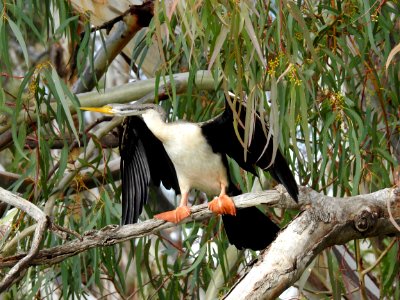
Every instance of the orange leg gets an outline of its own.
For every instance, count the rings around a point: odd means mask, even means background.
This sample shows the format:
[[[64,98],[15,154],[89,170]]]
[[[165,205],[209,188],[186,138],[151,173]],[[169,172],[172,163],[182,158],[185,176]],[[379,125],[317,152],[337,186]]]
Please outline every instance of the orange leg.
[[[158,219],[163,220],[177,224],[178,223],[184,219],[190,216],[191,213],[189,207],[187,206],[189,193],[188,192],[184,193],[183,192],[181,199],[180,204],[175,210],[169,211],[168,211],[155,215],[154,218]]]
[[[223,184],[221,184],[221,192],[219,196],[219,197],[214,198],[211,202],[208,203],[208,208],[213,212],[219,215],[229,214],[230,215],[236,215],[236,209],[233,201],[231,197],[229,197],[226,193],[226,186]]]

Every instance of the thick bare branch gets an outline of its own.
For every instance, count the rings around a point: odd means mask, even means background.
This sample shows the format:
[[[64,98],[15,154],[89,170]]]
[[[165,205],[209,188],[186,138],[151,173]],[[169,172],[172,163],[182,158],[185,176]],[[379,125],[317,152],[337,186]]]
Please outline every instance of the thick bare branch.
[[[4,202],[21,210],[25,212],[34,219],[38,222],[45,217],[45,216],[44,212],[37,207],[37,206],[23,198],[20,197],[0,187],[0,202]]]
[[[99,91],[94,91],[82,93],[76,95],[80,102],[81,106],[101,106],[112,103],[126,103],[138,100],[149,95],[149,93],[154,92],[157,82],[156,78],[133,82]],[[206,90],[210,91],[216,89],[215,82],[211,72],[207,71],[198,71],[194,77],[194,86],[200,90]],[[174,88],[177,93],[182,93],[186,91],[190,83],[190,75],[189,71],[184,73],[178,73],[173,75]],[[9,124],[0,128],[0,151],[6,148],[11,144],[12,140],[11,130],[10,129],[11,125]],[[36,112],[30,112],[28,117],[27,111],[21,111],[17,121],[20,123],[30,119],[36,119]],[[169,76],[161,79],[160,84],[166,91],[171,87],[171,79]],[[72,104],[68,106],[72,113],[75,113],[75,109]],[[52,108],[56,110],[57,103],[51,103]],[[47,111],[46,107],[44,107],[40,110],[43,112]]]
[[[273,287],[276,293],[294,282],[314,256],[325,248],[335,244],[341,244],[353,239],[379,235],[397,233],[395,229],[388,220],[385,202],[388,198],[393,205],[400,200],[395,198],[397,189],[386,189],[367,195],[345,198],[335,198],[324,196],[308,188],[302,187],[298,206],[286,193],[282,193],[283,189],[280,185],[278,189],[254,193],[243,194],[234,198],[236,206],[240,208],[263,204],[273,207],[302,207],[307,209],[285,229],[281,233],[268,251],[264,253],[260,262],[274,262],[268,271],[273,273],[265,277],[261,275],[255,286],[267,285],[269,288]],[[122,226],[112,225],[105,228],[84,233],[82,241],[75,240],[56,247],[41,250],[35,258],[29,263],[33,265],[53,264],[92,248],[96,247],[113,245],[131,239],[149,235],[177,225],[159,220],[152,219],[141,223]],[[208,210],[207,204],[191,207],[192,216],[184,221],[202,220],[211,217],[213,213]],[[0,259],[0,268],[13,267],[25,254],[21,254]],[[400,211],[393,210],[396,219],[399,219]],[[273,259],[264,257],[269,254],[275,255]],[[239,289],[240,284],[232,293]]]
[[[112,103],[126,103],[138,100],[146,96],[150,93],[156,90],[157,79],[155,77],[150,79],[137,81],[118,86],[105,89],[105,91],[95,91],[78,94],[77,96],[80,102],[81,106],[101,106]],[[216,90],[215,81],[210,71],[197,71],[194,77],[194,85],[200,90]],[[190,75],[189,71],[184,73],[177,73],[172,76],[176,93],[181,93],[186,91],[190,83]],[[160,79],[160,85],[164,86],[164,90],[169,88],[171,85],[171,80],[170,76]],[[73,106],[69,107],[73,112]]]
[[[309,208],[303,212],[282,231],[274,242],[261,256],[258,262],[242,279],[231,292],[224,299],[275,299],[287,288],[295,283],[301,275],[308,264],[323,250],[335,244],[343,244],[354,239],[390,234],[399,233],[390,221],[386,206],[386,201],[390,202],[393,215],[398,222],[400,218],[399,202],[400,189],[385,189],[371,194],[345,198],[334,198],[321,195],[309,189],[302,188],[302,203],[309,202]]]

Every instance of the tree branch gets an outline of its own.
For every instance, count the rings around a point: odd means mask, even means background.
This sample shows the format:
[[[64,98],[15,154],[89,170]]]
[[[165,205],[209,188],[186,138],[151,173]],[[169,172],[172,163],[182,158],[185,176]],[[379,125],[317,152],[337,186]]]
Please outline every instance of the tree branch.
[[[132,5],[121,17],[122,21],[118,23],[118,27],[109,37],[102,48],[97,53],[93,63],[86,68],[80,76],[79,80],[73,85],[72,92],[76,94],[84,92],[92,89],[95,85],[96,80],[100,79],[102,75],[106,72],[107,68],[112,61],[121,51],[126,45],[141,28],[148,26],[154,13],[153,0],[149,0],[140,5]],[[12,144],[11,124],[9,123],[6,125],[0,127],[0,151],[8,147]],[[21,111],[18,118],[17,122],[20,123],[35,119],[36,112]],[[51,105],[56,111],[57,102]],[[72,105],[69,105],[72,112],[76,111],[75,110]],[[44,106],[43,112],[48,110]],[[95,106],[99,104],[93,104],[90,106]]]
[[[82,93],[76,95],[79,100],[81,106],[101,106],[112,103],[126,103],[138,100],[148,96],[148,94],[155,91],[158,80],[159,79],[154,78],[150,79],[144,80],[129,83],[115,87],[107,88],[103,91],[94,91]],[[189,86],[191,77],[189,72],[179,73],[173,75],[172,78],[168,76],[160,79],[160,85],[164,91],[171,89],[173,84],[173,86],[177,94],[185,92]],[[216,90],[215,81],[210,71],[201,70],[196,73],[193,80],[193,85],[200,90]],[[0,128],[0,151],[11,145],[12,139],[10,124],[9,124]],[[31,112],[21,111],[17,120],[18,124],[24,122],[28,119],[36,119],[36,112]],[[74,105],[70,104],[69,108],[72,113],[76,113]],[[51,103],[50,105],[55,111],[57,108],[57,103]],[[47,109],[44,105],[39,111],[45,112]]]
[[[96,55],[94,61],[95,68],[94,69],[89,65],[80,76],[80,78],[74,85],[72,89],[73,93],[79,93],[90,90],[95,86],[97,80],[104,74],[110,63],[122,50],[139,30],[148,26],[154,14],[154,5],[152,0],[144,2],[142,5],[133,5],[122,15],[113,20],[111,20],[109,25],[113,25],[118,21],[118,25],[116,29],[108,38],[105,46],[100,49]]]
[[[4,202],[17,208],[25,212],[38,222],[45,217],[45,216],[44,212],[37,207],[37,206],[23,198],[20,197],[0,187],[0,202]]]
[[[31,248],[29,252],[21,258],[19,260],[9,271],[0,283],[0,293],[4,291],[19,277],[21,272],[29,266],[30,262],[35,256],[38,253],[40,244],[42,240],[44,233],[48,226],[49,221],[46,215],[36,206],[32,203],[4,189],[0,188],[0,201],[7,203],[25,212],[38,222],[33,239]]]
[[[81,106],[101,106],[113,103],[126,103],[138,100],[146,96],[150,93],[156,91],[156,84],[159,80],[155,78],[137,81],[118,86],[104,89],[106,91],[95,91],[83,93],[77,95]],[[211,72],[202,70],[197,72],[193,80],[194,85],[200,90],[216,90],[215,81]],[[186,91],[188,86],[190,83],[190,75],[189,71],[184,73],[177,73],[172,76],[172,80],[176,93],[181,93]],[[160,80],[160,86],[164,86],[164,90],[170,89],[172,84],[171,81],[171,77],[166,77],[161,79]],[[69,108],[74,111],[72,106]]]
[[[0,293],[8,289],[15,280],[19,278],[22,272],[29,266],[31,261],[36,255],[39,251],[40,244],[43,238],[45,230],[48,228],[49,223],[49,219],[46,217],[41,217],[38,221],[34,235],[30,251],[13,266],[6,275],[0,283]]]
[[[346,198],[335,198],[322,195],[309,188],[302,186],[298,205],[284,191],[283,186],[278,186],[277,190],[272,190],[245,194],[234,197],[235,204],[238,208],[242,208],[262,204],[272,207],[279,207],[302,208],[306,209],[279,234],[276,240],[262,256],[259,262],[238,285],[227,298],[234,299],[240,299],[255,292],[264,299],[264,295],[278,295],[283,290],[295,282],[309,262],[320,252],[331,245],[344,243],[350,240],[372,236],[398,233],[389,221],[386,206],[387,198],[392,204],[392,211],[396,219],[400,219],[400,209],[393,209],[399,202],[398,196],[400,189],[385,189],[371,194]],[[82,235],[82,240],[74,240],[59,246],[41,250],[34,259],[29,262],[30,265],[54,264],[95,247],[112,245],[135,238],[146,236],[177,225],[160,220],[152,219],[141,223],[123,226],[111,225],[101,229],[87,232]],[[191,208],[192,215],[182,223],[209,218],[213,215],[205,203]],[[25,254],[19,254],[10,257],[0,258],[0,268],[13,267]],[[291,244],[286,241],[296,241]]]
[[[309,208],[304,211],[285,228],[271,245],[260,257],[258,262],[253,267],[230,292],[224,299],[273,299],[279,296],[283,291],[296,282],[310,262],[323,250],[336,244],[343,244],[351,240],[355,239],[399,233],[390,221],[388,211],[386,207],[386,201],[390,202],[393,216],[399,223],[400,215],[400,189],[386,189],[370,194],[346,198],[334,198],[321,195],[308,188],[302,188],[301,198],[303,205],[304,197],[308,198]]]
[[[81,191],[83,186],[86,189],[91,189],[97,187],[99,182],[103,182],[107,179],[109,174],[107,174],[108,170],[111,172],[111,177],[116,181],[120,179],[120,158],[119,157],[110,161],[105,164],[101,164],[95,169],[86,169],[82,172],[80,172],[80,181],[72,181],[67,188],[74,191]],[[22,177],[18,174],[17,174],[4,171],[0,171],[0,187],[4,188],[8,188]],[[26,178],[20,186],[18,191],[21,192],[25,191],[28,186],[34,184],[34,179]],[[7,208],[7,203],[0,203],[0,217]]]

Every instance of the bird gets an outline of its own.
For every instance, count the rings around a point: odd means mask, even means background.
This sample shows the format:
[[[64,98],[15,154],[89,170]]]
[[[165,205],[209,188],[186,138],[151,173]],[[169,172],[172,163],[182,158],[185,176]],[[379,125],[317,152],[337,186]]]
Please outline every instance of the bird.
[[[283,185],[291,197],[297,202],[299,193],[296,181],[288,165],[279,148],[274,152],[272,139],[268,137],[268,127],[262,124],[259,114],[255,119],[251,141],[244,156],[244,148],[238,137],[243,139],[246,114],[246,105],[238,101],[231,102],[225,101],[225,108],[221,114],[203,123],[194,123],[181,120],[166,123],[166,113],[160,105],[152,104],[111,104],[101,107],[81,107],[81,109],[125,117],[119,136],[119,145],[121,160],[120,164],[122,185],[122,225],[136,223],[149,197],[149,189],[151,184],[158,186],[162,183],[166,189],[173,189],[177,195],[181,195],[179,206],[173,210],[156,214],[153,218],[178,223],[191,215],[188,203],[189,194],[192,189],[196,189],[216,198],[208,203],[208,208],[216,214],[221,215],[229,242],[239,249],[261,250],[266,248],[275,238],[280,229],[273,221],[256,207],[236,209],[232,197],[243,193],[233,182],[229,170],[228,157],[236,161],[239,166],[246,171],[256,175],[256,167],[268,171],[275,180]],[[240,117],[235,126],[234,116],[235,112]]]

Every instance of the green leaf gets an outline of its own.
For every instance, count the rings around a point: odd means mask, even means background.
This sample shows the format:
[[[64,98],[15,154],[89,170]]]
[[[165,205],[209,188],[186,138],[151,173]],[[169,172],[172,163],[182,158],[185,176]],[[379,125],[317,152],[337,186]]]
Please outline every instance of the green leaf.
[[[29,27],[28,29],[34,33],[37,39],[38,40],[43,42],[45,40],[44,38],[37,28],[34,24],[34,20],[23,11],[23,9],[16,8],[16,15],[19,15],[17,16],[22,18],[22,19]]]
[[[54,34],[57,35],[62,35],[68,26],[70,26],[70,22],[71,23],[79,19],[79,16],[77,15],[75,16],[70,17],[62,22],[59,26]]]
[[[303,36],[305,39],[308,49],[309,50],[314,61],[318,66],[318,67],[322,69],[322,66],[314,49],[313,43],[311,39],[307,24],[306,24],[304,19],[299,9],[295,3],[291,1],[285,0],[283,1],[288,8],[292,15],[298,23],[299,24],[299,28],[302,32]]]
[[[250,19],[249,13],[246,2],[240,2],[241,12],[241,17],[243,18],[246,30],[252,42],[252,45],[256,51],[257,54],[259,58],[261,64],[265,69],[266,65],[265,59],[262,53],[261,47],[257,37],[252,23]]]
[[[381,53],[376,46],[374,38],[373,27],[374,22],[371,19],[371,11],[373,11],[373,8],[370,7],[369,0],[363,0],[364,16],[366,23],[365,21],[364,26],[366,26],[367,30],[367,32],[370,44],[375,53],[379,56],[381,55]]]
[[[24,159],[29,160],[23,149],[25,143],[26,137],[27,131],[26,133],[26,128],[25,124],[21,125],[22,126],[17,126],[18,122],[17,121],[13,121],[12,123],[11,132],[13,141],[17,151]],[[15,120],[18,116],[17,117],[14,113],[12,119]],[[15,110],[15,112],[20,112],[17,110]]]
[[[272,76],[271,81],[271,107],[270,116],[269,120],[271,129],[268,134],[268,142],[272,142],[270,140],[272,134],[273,155],[271,159],[271,164],[275,160],[277,149],[278,151],[279,143],[278,139],[279,135],[279,110],[277,98],[278,96],[278,87],[277,82],[274,76]]]
[[[11,29],[13,32],[17,40],[21,47],[21,49],[23,53],[26,65],[29,67],[29,58],[27,49],[25,41],[20,30],[16,24],[9,18],[7,19]]]
[[[55,91],[58,99],[60,103],[61,104],[69,125],[69,127],[72,131],[76,139],[79,141],[79,136],[76,130],[72,116],[69,107],[69,103],[64,93],[64,90],[61,83],[58,75],[55,69],[53,67],[52,69],[51,76],[53,80],[55,87]]]
[[[220,31],[218,36],[214,45],[214,48],[209,62],[208,69],[209,70],[211,70],[215,60],[220,53],[222,47],[226,40],[227,34],[228,34],[230,29],[227,27],[223,25],[222,26],[221,31]]]
[[[313,167],[313,161],[312,150],[310,140],[310,131],[308,121],[308,105],[307,101],[305,97],[304,86],[301,85],[298,89],[299,89],[299,99],[300,104],[301,126],[303,133],[305,141],[305,145],[307,154],[307,158],[309,169],[312,173]]]
[[[327,255],[328,269],[331,287],[332,289],[332,293],[333,299],[337,300],[341,300],[340,283],[339,285],[338,278],[339,274],[338,273],[336,261],[334,257],[331,253],[331,251],[324,251]]]
[[[357,195],[360,181],[362,173],[361,166],[361,160],[360,149],[357,136],[355,132],[354,128],[350,128],[350,135],[351,135],[349,140],[351,149],[353,149],[355,156],[355,170],[353,180],[353,184],[352,195]]]
[[[388,69],[391,62],[396,54],[400,52],[400,43],[396,45],[391,51],[388,56],[385,66],[386,69]]]
[[[9,37],[8,31],[5,25],[5,20],[4,18],[0,18],[0,55],[2,63],[5,65],[6,69],[8,72],[12,72],[12,68],[10,60],[8,42],[8,35]]]
[[[207,247],[207,243],[205,243],[200,249],[196,258],[196,259],[192,265],[191,263],[191,266],[183,271],[178,273],[175,273],[174,276],[179,277],[187,274],[194,270],[202,261],[206,253]]]

